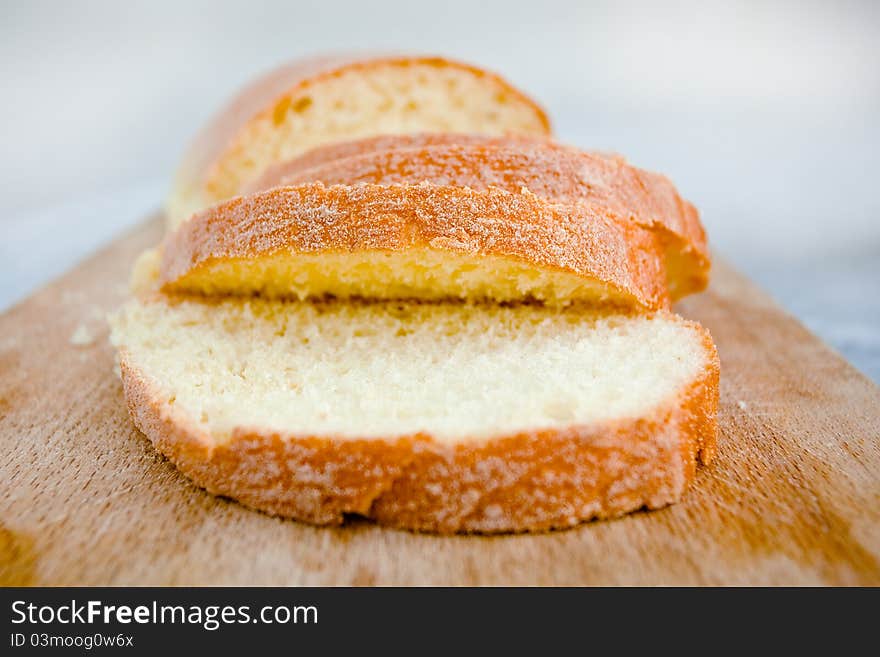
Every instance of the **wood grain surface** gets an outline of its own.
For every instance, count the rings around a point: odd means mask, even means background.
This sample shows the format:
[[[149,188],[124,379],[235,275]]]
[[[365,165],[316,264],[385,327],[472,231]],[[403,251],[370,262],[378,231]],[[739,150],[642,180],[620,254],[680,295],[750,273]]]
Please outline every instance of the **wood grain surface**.
[[[128,419],[103,316],[123,299],[130,264],[139,250],[158,241],[160,225],[157,217],[0,317],[0,585],[253,584],[257,585],[416,584],[543,585],[618,584],[880,584],[880,390],[723,262],[717,265],[711,290],[680,305],[680,312],[707,325],[717,342],[722,362],[720,453],[712,466],[701,470],[684,501],[673,507],[542,535],[437,537],[379,528],[363,521],[330,530],[270,517],[196,489],[155,451]]]

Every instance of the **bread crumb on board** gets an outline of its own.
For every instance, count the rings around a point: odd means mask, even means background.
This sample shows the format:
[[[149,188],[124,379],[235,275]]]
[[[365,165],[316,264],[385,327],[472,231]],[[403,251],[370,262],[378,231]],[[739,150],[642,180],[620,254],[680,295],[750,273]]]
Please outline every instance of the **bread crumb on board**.
[[[85,324],[79,324],[71,336],[69,341],[71,345],[80,346],[86,346],[92,344],[94,341],[94,336]]]

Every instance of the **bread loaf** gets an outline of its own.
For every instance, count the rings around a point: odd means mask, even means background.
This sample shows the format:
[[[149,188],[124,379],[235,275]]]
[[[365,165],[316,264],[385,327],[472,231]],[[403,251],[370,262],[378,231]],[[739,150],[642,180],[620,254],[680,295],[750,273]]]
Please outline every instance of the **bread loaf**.
[[[717,434],[719,360],[708,331],[669,312],[670,301],[705,287],[710,266],[705,234],[696,211],[664,177],[634,168],[621,157],[587,153],[550,141],[547,118],[533,102],[495,76],[469,66],[435,58],[316,59],[279,70],[248,88],[217,116],[190,148],[169,201],[169,230],[159,248],[146,252],[135,265],[133,298],[110,319],[130,417],[159,450],[199,486],[266,512],[319,524],[338,524],[354,513],[399,528],[447,533],[540,531],[668,504],[681,499],[699,464],[712,460]]]

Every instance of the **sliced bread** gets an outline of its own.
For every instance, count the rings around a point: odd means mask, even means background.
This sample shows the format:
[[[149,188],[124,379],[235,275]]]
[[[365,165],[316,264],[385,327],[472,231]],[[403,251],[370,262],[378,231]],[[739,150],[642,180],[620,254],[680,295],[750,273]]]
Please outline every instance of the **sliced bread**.
[[[550,203],[525,190],[514,193],[495,188],[478,191],[464,187],[444,185],[325,185],[313,183],[277,188],[226,201],[198,214],[166,237],[161,252],[160,281],[165,291],[179,293],[258,295],[280,298],[363,298],[456,299],[506,301],[537,300],[548,304],[599,303],[653,309],[669,307],[663,248],[656,233],[589,204],[565,205]]]
[[[697,461],[708,462],[715,448],[719,366],[714,346],[704,328],[665,312],[637,315],[519,305],[330,302],[306,303],[240,299],[210,300],[177,299],[155,294],[129,302],[112,320],[112,339],[117,347],[127,401],[134,422],[162,452],[198,485],[267,512],[321,524],[341,522],[347,514],[358,514],[392,526],[440,532],[530,531],[569,526],[588,519],[614,516],[643,507],[656,508],[678,500],[694,474]]]
[[[328,184],[375,184],[380,185],[429,183],[461,186],[479,190],[495,187],[512,192],[527,189],[539,197],[560,203],[585,203],[604,208],[616,216],[658,231],[666,248],[670,293],[673,300],[704,289],[708,281],[710,262],[704,230],[695,207],[683,199],[669,180],[661,175],[641,170],[628,164],[621,158],[586,152],[545,139],[518,137],[487,137],[468,135],[416,135],[412,136],[387,136],[318,148],[301,157],[273,167],[245,188],[244,193],[280,186],[319,181]]]
[[[503,79],[477,67],[437,57],[413,56],[385,56],[368,58],[327,57],[304,60],[282,67],[248,85],[209,122],[186,152],[167,203],[169,226],[174,227],[195,212],[238,193],[242,186],[275,162],[284,161],[322,144],[385,133],[436,132],[446,131],[491,134],[507,133],[541,135],[550,134],[549,120],[538,105]]]

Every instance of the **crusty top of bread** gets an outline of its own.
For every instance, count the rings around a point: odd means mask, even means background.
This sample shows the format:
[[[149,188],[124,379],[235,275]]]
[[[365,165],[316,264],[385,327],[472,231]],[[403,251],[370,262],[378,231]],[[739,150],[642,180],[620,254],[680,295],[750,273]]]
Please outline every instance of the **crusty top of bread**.
[[[240,173],[232,174],[229,169],[249,163],[258,168],[250,173],[252,177],[263,172],[259,166],[286,159],[322,143],[383,132],[410,132],[416,130],[463,130],[492,133],[517,132],[549,135],[550,125],[546,114],[536,103],[499,76],[469,64],[434,56],[332,56],[303,59],[278,68],[246,86],[202,129],[184,155],[168,205],[169,217],[172,227],[189,216],[191,212],[238,193]],[[350,74],[366,74],[382,70],[417,69],[454,72],[475,80],[493,94],[496,109],[517,106],[524,110],[525,125],[508,125],[489,111],[484,125],[478,126],[469,120],[457,120],[456,106],[447,107],[441,116],[419,121],[419,107],[404,108],[409,114],[408,125],[382,129],[381,115],[388,100],[374,99],[376,88],[359,88],[356,83],[345,87],[346,93],[327,108],[320,108],[322,119],[332,119],[334,114],[345,115],[345,121],[335,122],[326,130],[312,128],[280,145],[259,143],[260,126],[265,124],[280,129],[300,119],[315,103],[314,93],[324,84]],[[388,98],[407,98],[400,90],[389,87]],[[430,76],[422,76],[414,84],[423,86],[431,84]],[[369,105],[366,111],[356,105],[362,101]]]
[[[667,177],[641,170],[626,163],[623,159],[586,152],[545,139],[522,137],[493,137],[445,134],[441,135],[387,136],[319,148],[291,161],[273,166],[245,189],[245,193],[277,186],[319,181],[328,184],[418,184],[422,182],[469,187],[480,190],[496,187],[514,192],[526,189],[540,197],[563,203],[590,203],[604,208],[617,216],[661,231],[671,261],[669,285],[673,300],[703,289],[708,281],[709,260],[705,232],[695,208],[681,197]]]
[[[496,136],[467,133],[444,132],[440,133],[384,134],[326,144],[309,150],[293,159],[279,162],[267,168],[264,173],[243,187],[242,193],[249,193],[278,185],[288,175],[330,163],[338,160],[392,150],[407,149],[421,149],[436,146],[494,145],[523,146],[538,144],[554,145],[560,148],[568,148],[550,136],[522,135],[509,134]]]
[[[450,185],[332,185],[310,183],[276,188],[224,202],[199,213],[168,236],[163,242],[160,281],[166,291],[304,297],[427,298],[458,298],[515,301],[532,298],[553,304],[606,302],[652,309],[669,307],[662,245],[654,232],[617,217],[600,206],[550,203],[526,190],[513,193],[493,187],[482,191]]]

